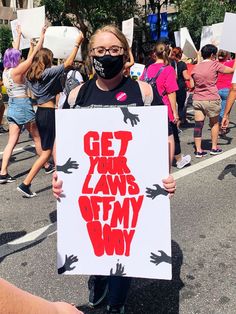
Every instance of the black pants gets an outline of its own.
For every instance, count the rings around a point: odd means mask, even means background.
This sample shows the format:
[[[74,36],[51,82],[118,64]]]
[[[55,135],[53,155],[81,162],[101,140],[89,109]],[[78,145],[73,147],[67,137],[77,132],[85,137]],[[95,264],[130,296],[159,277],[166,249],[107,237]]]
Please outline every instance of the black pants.
[[[175,151],[174,155],[179,155],[181,152],[180,140],[179,138],[178,129],[176,124],[172,122],[170,122],[173,132],[174,139],[175,145]]]
[[[180,120],[180,121],[184,122],[186,120],[186,116],[185,103],[187,94],[185,88],[181,88],[177,91],[176,92],[176,99],[178,106],[178,113]]]

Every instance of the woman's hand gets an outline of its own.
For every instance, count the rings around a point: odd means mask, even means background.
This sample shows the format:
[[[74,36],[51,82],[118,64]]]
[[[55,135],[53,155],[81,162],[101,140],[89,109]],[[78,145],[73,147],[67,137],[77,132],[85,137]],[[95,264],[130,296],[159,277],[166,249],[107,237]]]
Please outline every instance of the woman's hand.
[[[21,37],[22,31],[21,30],[21,26],[19,24],[16,26],[16,30],[19,37]]]
[[[179,120],[179,116],[177,112],[173,112],[174,120],[173,122],[176,124]]]
[[[60,195],[61,195],[63,191],[62,189],[63,181],[58,179],[58,176],[56,170],[53,174],[52,185],[53,194],[55,198],[59,200],[60,199]]]
[[[82,32],[80,30],[80,32],[77,37],[75,45],[77,46],[81,46],[80,45],[84,39],[84,36]]]
[[[167,178],[162,180],[164,189],[168,192],[170,197],[172,197],[174,194],[176,190],[176,182],[172,175],[168,175],[170,176]]]

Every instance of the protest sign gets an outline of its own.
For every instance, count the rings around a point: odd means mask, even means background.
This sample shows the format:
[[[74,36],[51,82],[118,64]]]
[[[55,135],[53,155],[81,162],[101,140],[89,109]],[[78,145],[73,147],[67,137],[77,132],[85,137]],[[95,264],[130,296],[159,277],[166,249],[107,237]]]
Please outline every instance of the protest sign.
[[[58,272],[69,274],[123,275],[135,277],[171,279],[171,245],[170,222],[170,207],[169,198],[162,184],[162,179],[168,177],[168,139],[167,106],[146,106],[145,107],[113,108],[101,108],[69,110],[57,110],[56,114],[57,152],[57,165],[58,176],[63,182],[63,196],[58,204],[57,212],[58,222]],[[120,91],[119,99],[125,98],[126,94]],[[137,124],[130,125],[135,118]],[[75,169],[76,161],[79,166]]]
[[[218,47],[219,45],[222,33],[223,23],[218,23],[210,26],[205,26],[202,28],[201,39],[200,48],[208,44],[212,44]]]
[[[46,31],[45,36],[43,47],[50,49],[53,52],[54,58],[62,59],[66,59],[71,53],[75,45],[75,41],[80,31],[76,28],[75,27],[61,26],[50,26],[52,27],[48,27]],[[81,61],[82,61],[81,49],[81,45],[76,56],[76,60]]]
[[[45,23],[45,6],[41,6],[41,7],[34,8],[22,10],[17,10],[17,17],[20,27],[21,25],[21,30],[24,37],[29,39],[34,38],[39,38],[43,27],[44,27]]]
[[[126,37],[128,41],[129,47],[132,47],[133,39],[134,22],[134,18],[130,18],[130,19],[123,21],[122,22],[122,31],[123,33]]]
[[[180,31],[175,31],[174,34],[176,47],[180,47],[181,46],[180,39]]]
[[[180,46],[183,51],[183,53],[186,57],[190,58],[194,58],[197,56],[197,52],[196,48],[194,44],[187,28],[185,27],[180,29]]]
[[[130,74],[133,79],[139,79],[139,78],[142,74],[144,70],[145,66],[144,64],[137,63],[133,63],[135,64],[130,68]]]
[[[17,19],[10,22],[11,23],[11,27],[13,39],[13,41],[17,41],[16,40],[18,36],[17,29],[18,21]],[[19,48],[20,50],[29,48],[30,46],[30,40],[25,38],[21,35],[20,46]]]
[[[230,52],[234,52],[235,54],[236,48],[236,41],[234,40],[234,36],[232,36],[232,30],[234,30],[236,26],[236,14],[232,13],[226,13],[225,15],[222,32],[219,48]]]

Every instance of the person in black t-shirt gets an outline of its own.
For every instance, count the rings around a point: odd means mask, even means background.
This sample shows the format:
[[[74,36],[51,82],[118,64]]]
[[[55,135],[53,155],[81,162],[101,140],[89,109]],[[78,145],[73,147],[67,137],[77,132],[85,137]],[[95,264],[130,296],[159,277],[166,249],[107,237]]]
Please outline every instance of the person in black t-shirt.
[[[70,93],[68,101],[71,107],[79,108],[84,107],[122,107],[122,111],[124,115],[124,119],[134,125],[138,123],[137,116],[130,113],[127,106],[141,106],[153,104],[161,104],[160,100],[154,99],[151,86],[144,82],[133,81],[130,77],[125,77],[123,73],[125,63],[128,57],[128,51],[129,47],[125,36],[120,30],[113,26],[106,26],[97,30],[90,40],[89,49],[90,58],[96,73],[96,77],[77,87]],[[89,291],[90,289],[89,302],[90,306],[94,307],[102,302],[107,295],[107,313],[124,314],[124,306],[129,288],[131,279],[123,276],[91,276],[89,280]],[[58,200],[62,192],[62,181],[58,179],[57,173],[53,174],[53,189],[54,195]],[[171,175],[165,180],[163,180],[164,188],[170,195],[175,193],[176,183]],[[171,134],[169,138],[170,143],[173,143],[173,137]],[[170,154],[172,157],[173,151]]]
[[[171,59],[174,61],[171,65],[175,68],[177,80],[177,82],[179,89],[176,93],[176,98],[178,106],[179,121],[177,126],[179,127],[181,123],[185,123],[186,121],[186,116],[185,103],[187,94],[186,91],[186,81],[189,81],[191,78],[187,71],[187,66],[185,62],[181,61],[182,55],[182,49],[178,47],[172,49],[171,55]]]

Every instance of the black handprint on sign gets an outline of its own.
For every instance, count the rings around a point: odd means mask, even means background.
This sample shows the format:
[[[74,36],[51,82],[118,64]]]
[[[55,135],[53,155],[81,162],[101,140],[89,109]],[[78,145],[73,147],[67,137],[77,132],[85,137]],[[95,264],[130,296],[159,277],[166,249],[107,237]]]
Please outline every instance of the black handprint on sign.
[[[151,251],[150,262],[156,264],[154,265],[158,265],[163,262],[170,264],[171,264],[171,257],[167,255],[164,251],[160,250],[158,252],[162,255],[157,255],[152,252]]]
[[[116,266],[116,271],[113,275],[113,268],[111,268],[110,272],[110,276],[124,276],[127,274],[125,273],[124,272],[124,265],[123,267],[121,263],[117,263]]]
[[[76,161],[71,161],[71,158],[69,158],[65,164],[61,166],[56,165],[58,166],[56,167],[57,171],[60,171],[65,173],[66,174],[70,174],[73,172],[68,170],[71,169],[78,169],[79,165]]]
[[[124,119],[123,119],[126,124],[127,124],[127,120],[129,119],[131,123],[131,124],[133,128],[135,124],[136,126],[138,122],[140,122],[138,115],[139,114],[134,114],[130,113],[127,107],[122,107],[120,108],[124,116]]]
[[[156,189],[146,188],[146,196],[150,198],[154,199],[156,196],[161,195],[167,196],[168,194],[168,192],[163,188],[159,186],[161,185],[156,184],[152,185],[156,187]]]
[[[72,267],[70,266],[74,263],[78,262],[78,260],[77,256],[72,255],[68,257],[67,256],[66,254],[65,259],[65,263],[62,267],[58,269],[58,274],[61,274],[67,271],[72,271],[77,266]]]

